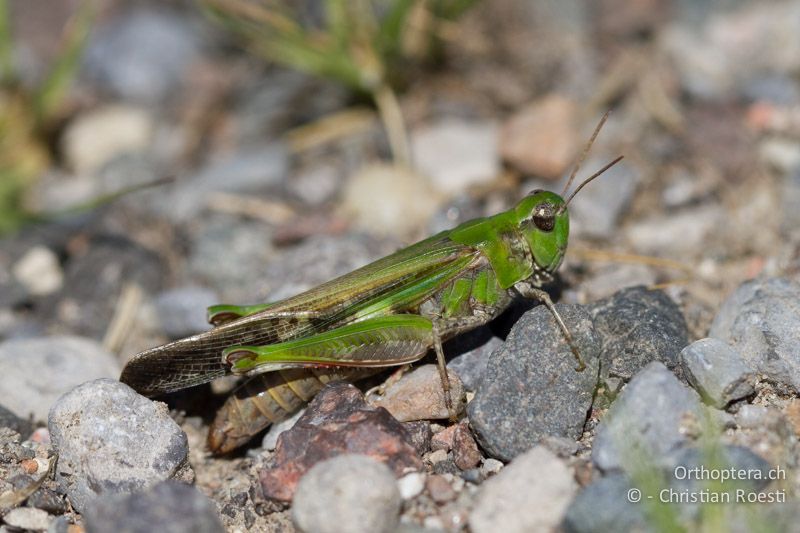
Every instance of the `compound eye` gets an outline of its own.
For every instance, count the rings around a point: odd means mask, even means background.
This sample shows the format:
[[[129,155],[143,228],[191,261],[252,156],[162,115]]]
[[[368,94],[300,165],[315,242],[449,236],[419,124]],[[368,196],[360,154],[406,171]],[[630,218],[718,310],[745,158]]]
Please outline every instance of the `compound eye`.
[[[543,203],[536,206],[533,212],[532,220],[537,228],[542,231],[548,232],[552,231],[555,225],[555,216],[553,206],[547,203]]]

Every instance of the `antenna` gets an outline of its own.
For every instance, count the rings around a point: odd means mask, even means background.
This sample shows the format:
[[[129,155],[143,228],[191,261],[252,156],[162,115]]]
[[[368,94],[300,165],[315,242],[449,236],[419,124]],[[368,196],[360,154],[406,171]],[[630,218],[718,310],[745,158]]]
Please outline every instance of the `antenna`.
[[[609,109],[603,116],[594,131],[591,137],[586,145],[563,190],[560,196],[564,197],[577,174],[589,151],[592,145],[606,121],[612,111]]]
[[[624,156],[618,156],[618,157],[606,165],[582,182],[572,193],[563,205],[558,211],[562,213],[570,202],[583,187],[612,167],[622,160]]]

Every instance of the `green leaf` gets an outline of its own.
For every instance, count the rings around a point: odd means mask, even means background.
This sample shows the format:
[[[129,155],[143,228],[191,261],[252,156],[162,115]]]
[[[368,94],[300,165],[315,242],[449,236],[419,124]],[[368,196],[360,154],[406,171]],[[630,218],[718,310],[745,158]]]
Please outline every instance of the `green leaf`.
[[[84,0],[81,4],[72,26],[67,34],[64,52],[60,56],[51,70],[47,78],[37,92],[35,99],[35,109],[37,118],[40,122],[44,122],[54,114],[62,103],[67,90],[75,77],[94,17],[94,11],[89,0]]]

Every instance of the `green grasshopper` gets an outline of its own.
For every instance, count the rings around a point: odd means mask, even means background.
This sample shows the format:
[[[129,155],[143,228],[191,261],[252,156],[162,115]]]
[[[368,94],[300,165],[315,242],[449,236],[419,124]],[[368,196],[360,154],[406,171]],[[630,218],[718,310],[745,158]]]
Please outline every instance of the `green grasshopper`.
[[[141,352],[126,365],[120,379],[144,395],[153,396],[204,383],[229,373],[252,378],[234,392],[219,412],[207,438],[210,450],[217,453],[226,453],[247,442],[255,433],[295,412],[329,381],[359,379],[386,367],[404,365],[421,359],[432,347],[436,354],[446,405],[453,413],[442,341],[487,323],[508,307],[514,296],[537,299],[550,310],[577,360],[578,372],[586,367],[570,333],[542,286],[551,281],[566,252],[569,229],[568,204],[584,186],[623,158],[616,159],[582,182],[567,199],[563,199],[594,139],[607,118],[607,113],[595,130],[561,195],[541,190],[533,191],[508,211],[486,218],[473,220],[419,242],[393,254],[301,294],[277,302],[250,306],[216,305],[207,310],[212,330]]]

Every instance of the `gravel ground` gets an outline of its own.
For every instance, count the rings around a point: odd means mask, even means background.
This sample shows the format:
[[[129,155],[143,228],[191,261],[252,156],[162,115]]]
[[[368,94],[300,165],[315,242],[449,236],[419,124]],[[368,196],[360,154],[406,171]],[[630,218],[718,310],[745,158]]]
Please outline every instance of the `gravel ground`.
[[[797,530],[800,470],[800,0],[695,2],[622,0],[547,2],[504,0],[479,3],[444,28],[437,60],[413,68],[397,91],[415,165],[391,164],[391,141],[366,100],[334,82],[264,62],[191,3],[107,0],[97,12],[63,116],[47,135],[47,167],[25,191],[24,205],[62,214],[0,236],[0,532],[435,531],[620,531]],[[509,208],[534,188],[560,192],[594,125],[608,108],[612,113],[578,176],[584,178],[621,153],[626,159],[580,192],[570,205],[571,241],[557,280],[547,287],[588,365],[582,372],[546,308],[519,301],[491,323],[445,343],[455,420],[445,404],[432,355],[403,374],[386,371],[352,384],[330,382],[297,417],[259,433],[235,452],[218,457],[207,450],[208,429],[227,397],[243,394],[232,377],[149,399],[117,380],[127,360],[144,349],[207,330],[205,307],[217,303],[251,304],[278,300],[305,291],[438,231]],[[67,0],[11,1],[16,61],[23,82],[34,85],[59,51],[62,28],[77,4]],[[68,208],[166,176],[175,178],[76,213]],[[301,406],[294,395],[273,399],[278,408]],[[308,2],[307,22],[319,21],[319,2]],[[720,472],[746,472],[737,479],[719,479]]]

